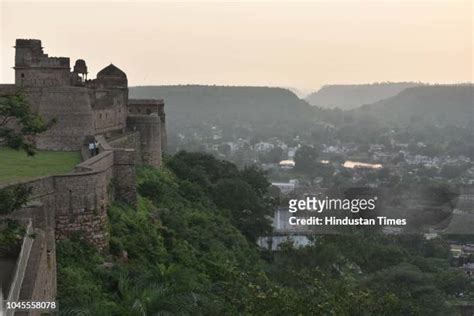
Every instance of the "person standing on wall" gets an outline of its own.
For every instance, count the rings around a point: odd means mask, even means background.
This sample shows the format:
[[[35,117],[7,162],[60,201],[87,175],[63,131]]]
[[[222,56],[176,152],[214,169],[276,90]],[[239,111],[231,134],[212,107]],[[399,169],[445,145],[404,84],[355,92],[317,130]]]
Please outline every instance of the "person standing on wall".
[[[88,148],[89,148],[91,158],[93,156],[94,156],[96,150],[95,149],[95,144],[93,142],[89,142]]]
[[[99,153],[99,143],[96,139],[94,144],[95,150],[95,154],[98,155]]]

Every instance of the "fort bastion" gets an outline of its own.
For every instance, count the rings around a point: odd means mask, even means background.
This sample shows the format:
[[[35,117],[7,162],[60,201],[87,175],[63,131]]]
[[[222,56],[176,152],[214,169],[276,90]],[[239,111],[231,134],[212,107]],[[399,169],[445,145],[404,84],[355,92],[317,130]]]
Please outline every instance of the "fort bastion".
[[[20,92],[25,95],[32,110],[39,113],[47,120],[55,118],[57,122],[51,129],[34,138],[36,148],[48,150],[80,151],[83,161],[67,174],[46,176],[22,182],[33,190],[27,205],[10,215],[25,222],[31,234],[26,234],[5,298],[11,301],[29,300],[34,301],[52,301],[56,295],[56,241],[77,234],[101,250],[108,251],[107,207],[115,199],[131,205],[136,205],[135,165],[142,164],[161,167],[163,152],[166,148],[166,123],[163,100],[149,99],[143,100],[129,99],[127,74],[111,63],[99,71],[95,79],[88,79],[88,68],[84,59],[78,59],[72,68],[68,57],[51,57],[45,54],[40,39],[17,39],[15,47],[15,84],[0,84],[0,94]],[[92,139],[99,142],[99,153],[91,158],[87,145]],[[2,183],[0,189],[10,186],[15,183]]]

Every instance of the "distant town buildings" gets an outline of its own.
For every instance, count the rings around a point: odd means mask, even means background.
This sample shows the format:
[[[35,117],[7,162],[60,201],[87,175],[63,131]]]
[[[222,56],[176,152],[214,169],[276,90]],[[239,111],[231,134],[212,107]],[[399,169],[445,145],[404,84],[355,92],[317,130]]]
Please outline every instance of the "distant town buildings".
[[[295,166],[295,162],[292,160],[283,160],[279,162],[279,164],[280,168],[285,169],[293,169]]]

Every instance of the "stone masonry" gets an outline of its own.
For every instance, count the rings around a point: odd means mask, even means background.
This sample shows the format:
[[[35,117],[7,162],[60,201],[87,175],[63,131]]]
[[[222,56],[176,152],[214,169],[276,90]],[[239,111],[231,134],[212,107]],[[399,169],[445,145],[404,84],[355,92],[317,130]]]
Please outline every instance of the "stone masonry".
[[[35,138],[35,144],[39,149],[81,151],[83,161],[67,174],[46,176],[24,182],[33,192],[27,205],[14,213],[14,217],[30,221],[34,228],[37,238],[33,243],[20,293],[20,300],[51,301],[56,295],[56,242],[76,233],[102,251],[108,251],[108,225],[107,208],[114,199],[136,206],[137,201],[135,164],[146,164],[160,168],[162,161],[162,154],[166,147],[166,124],[163,100],[132,100],[128,98],[128,79],[124,72],[112,64],[99,71],[96,79],[88,79],[88,67],[83,59],[77,60],[71,71],[70,59],[66,57],[51,57],[44,53],[40,40],[17,39],[15,49],[15,84],[0,84],[0,95],[20,91],[26,96],[32,110],[39,113],[47,120],[55,118],[58,122],[51,129]],[[86,145],[91,139],[100,142],[99,155],[90,157]],[[14,184],[0,184],[0,189]]]
[[[0,85],[0,94],[15,89],[20,90],[26,95],[32,109],[40,113],[46,119],[56,118],[57,124],[47,131],[36,138],[36,146],[41,149],[58,150],[80,150],[89,136],[102,135],[109,136],[114,134],[127,132],[127,117],[131,115],[135,117],[143,117],[146,122],[153,121],[155,125],[142,124],[141,133],[145,139],[143,143],[155,148],[143,148],[158,156],[143,162],[159,166],[161,153],[166,145],[166,131],[164,107],[163,100],[128,100],[128,79],[126,73],[114,65],[110,64],[98,72],[96,79],[88,79],[88,67],[83,59],[77,60],[71,72],[70,61],[69,57],[51,57],[44,53],[41,41],[33,39],[17,39],[15,47],[15,85]],[[146,117],[159,115],[159,121]],[[159,137],[161,141],[153,141]]]

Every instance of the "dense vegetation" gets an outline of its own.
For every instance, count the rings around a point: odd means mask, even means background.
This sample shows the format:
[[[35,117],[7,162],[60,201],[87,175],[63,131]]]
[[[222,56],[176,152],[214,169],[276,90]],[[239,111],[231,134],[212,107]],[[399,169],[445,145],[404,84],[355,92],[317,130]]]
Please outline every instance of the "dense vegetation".
[[[283,121],[291,120],[293,116],[300,120],[311,107],[305,101],[301,100],[293,93],[287,89],[267,87],[239,87],[183,85],[181,86],[142,86],[130,88],[130,97],[149,98],[161,98],[166,100],[166,111],[170,121],[185,119],[185,115],[195,124],[205,121],[237,120],[240,124],[265,123],[270,120]]]
[[[268,183],[263,173],[255,168],[239,170],[233,165],[204,154],[181,152],[166,161],[166,167],[160,170],[147,167],[139,168],[138,190],[140,194],[139,205],[136,210],[127,205],[115,203],[109,208],[110,236],[110,254],[102,254],[76,237],[59,243],[57,251],[59,300],[62,313],[90,315],[156,315],[161,314],[190,315],[446,315],[453,311],[445,301],[461,293],[468,293],[470,286],[462,275],[449,268],[449,252],[447,244],[441,239],[427,241],[419,236],[392,237],[359,233],[345,236],[316,236],[313,245],[297,249],[286,243],[280,252],[270,253],[257,248],[254,238],[267,232],[270,228],[267,217],[271,211],[271,201],[267,196]]]
[[[394,96],[399,93],[404,89],[421,85],[421,83],[405,82],[384,82],[386,83],[363,84],[329,85],[324,86],[319,90],[307,96],[305,99],[309,104],[326,108],[338,108],[342,110],[349,110],[365,104],[369,104]]]
[[[165,109],[167,116],[167,126],[171,144],[176,143],[177,134],[183,134],[190,137],[196,133],[203,136],[212,133],[211,127],[223,128],[223,139],[251,138],[256,137],[279,137],[292,139],[297,132],[309,128],[318,109],[311,106],[286,89],[266,87],[238,87],[181,85],[183,86],[143,86],[130,88],[130,97],[137,98],[161,98],[166,100]]]
[[[406,89],[397,95],[363,107],[355,111],[359,115],[364,116],[369,115],[396,126],[412,124],[422,127],[429,126],[460,126],[464,127],[469,126],[473,129],[474,123],[474,87],[471,83],[464,85],[455,85],[423,86]]]
[[[230,150],[221,144],[246,140],[251,144],[277,138],[289,146],[295,146],[301,143],[316,145],[338,143],[379,144],[390,145],[389,137],[403,143],[414,143],[423,142],[427,144],[426,151],[431,153],[448,152],[452,155],[463,155],[472,156],[472,138],[474,134],[473,111],[474,85],[450,85],[428,86],[423,85],[405,89],[395,96],[352,110],[346,111],[339,109],[324,109],[327,105],[311,106],[291,92],[281,88],[255,87],[187,86],[153,86],[133,87],[129,90],[131,97],[144,98],[165,98],[169,142],[172,152],[175,148],[195,151],[206,151],[205,145],[222,145],[219,150],[224,153]],[[369,85],[374,89],[400,90],[404,85],[381,85]]]
[[[46,123],[41,115],[32,111],[26,98],[20,91],[10,93],[4,93],[0,94],[0,146],[5,146],[16,149],[21,149],[25,151],[30,155],[35,155],[35,146],[32,141],[32,137],[37,134],[44,132],[54,124],[56,123],[56,118]]]

